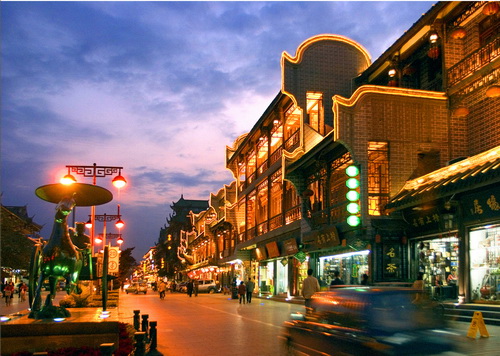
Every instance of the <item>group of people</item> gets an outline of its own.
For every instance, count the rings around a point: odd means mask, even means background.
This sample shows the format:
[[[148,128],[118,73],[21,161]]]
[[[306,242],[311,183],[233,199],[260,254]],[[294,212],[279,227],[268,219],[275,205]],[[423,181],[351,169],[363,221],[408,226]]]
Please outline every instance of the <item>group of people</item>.
[[[4,284],[2,281],[1,288],[2,295],[5,300],[5,302],[6,306],[10,306],[12,303],[13,298],[15,293],[15,286],[13,281],[11,281]],[[26,300],[26,295],[28,288],[28,287],[25,282],[21,282],[18,287],[19,292],[18,297],[22,303]]]
[[[239,301],[240,304],[251,303],[253,292],[255,288],[255,283],[249,278],[247,282],[241,281],[238,287],[238,291]]]

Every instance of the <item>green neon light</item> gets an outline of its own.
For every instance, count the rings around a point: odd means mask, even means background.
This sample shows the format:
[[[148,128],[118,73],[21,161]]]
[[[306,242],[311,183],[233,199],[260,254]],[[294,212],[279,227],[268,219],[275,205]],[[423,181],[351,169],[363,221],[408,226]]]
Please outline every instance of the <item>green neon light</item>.
[[[352,214],[356,214],[359,213],[360,209],[360,208],[359,204],[355,203],[349,203],[346,208],[348,212]]]
[[[351,177],[355,177],[355,176],[359,175],[359,168],[357,166],[351,165],[352,166],[348,166],[345,171],[347,176]]]
[[[347,218],[347,222],[349,226],[355,227],[359,225],[360,225],[361,221],[359,217],[355,215],[352,215]]]
[[[360,185],[360,183],[358,179],[354,178],[349,178],[346,182],[346,186],[350,189],[357,189]]]
[[[353,202],[359,200],[360,195],[357,191],[353,190],[351,190],[346,193],[346,197],[349,201]]]

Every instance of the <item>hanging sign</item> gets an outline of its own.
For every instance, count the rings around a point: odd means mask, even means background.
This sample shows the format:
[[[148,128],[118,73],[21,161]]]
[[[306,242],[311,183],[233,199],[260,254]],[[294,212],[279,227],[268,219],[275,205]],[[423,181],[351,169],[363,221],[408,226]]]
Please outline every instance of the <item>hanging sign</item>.
[[[109,247],[108,258],[108,273],[119,273],[119,247]]]

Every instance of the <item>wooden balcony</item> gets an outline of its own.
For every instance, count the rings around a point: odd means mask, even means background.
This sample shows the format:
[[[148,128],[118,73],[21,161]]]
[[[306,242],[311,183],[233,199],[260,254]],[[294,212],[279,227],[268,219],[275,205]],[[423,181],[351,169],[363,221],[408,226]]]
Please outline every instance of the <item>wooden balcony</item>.
[[[475,52],[464,58],[464,59],[453,66],[448,71],[448,86],[450,87],[471,75],[491,62],[500,56],[500,36]]]

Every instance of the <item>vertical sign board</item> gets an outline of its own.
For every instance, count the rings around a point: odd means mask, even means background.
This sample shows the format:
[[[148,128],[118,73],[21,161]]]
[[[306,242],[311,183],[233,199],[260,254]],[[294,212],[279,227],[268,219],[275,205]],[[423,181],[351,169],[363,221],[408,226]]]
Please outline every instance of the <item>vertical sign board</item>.
[[[397,279],[401,278],[401,250],[399,244],[385,244],[383,248],[383,276],[385,280]]]
[[[108,273],[119,273],[119,247],[109,247],[108,258],[109,258],[108,263]]]

